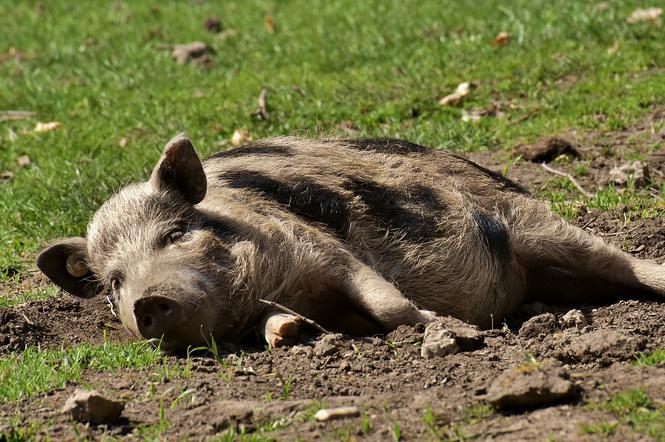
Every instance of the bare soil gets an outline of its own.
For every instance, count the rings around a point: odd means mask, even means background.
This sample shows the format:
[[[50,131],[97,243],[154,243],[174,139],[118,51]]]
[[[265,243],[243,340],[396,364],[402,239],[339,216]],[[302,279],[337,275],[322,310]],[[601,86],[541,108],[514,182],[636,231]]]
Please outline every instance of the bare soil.
[[[117,437],[140,438],[149,435],[165,439],[206,439],[230,428],[249,432],[272,425],[273,430],[263,435],[279,440],[335,440],[339,439],[392,440],[399,431],[402,440],[597,440],[600,434],[585,432],[585,426],[596,423],[619,423],[609,436],[615,440],[643,440],[647,438],[601,408],[590,406],[628,388],[641,388],[655,400],[665,398],[665,367],[640,367],[629,363],[641,352],[665,348],[665,305],[652,299],[618,301],[607,305],[578,305],[589,325],[580,328],[557,325],[551,330],[519,329],[531,316],[549,312],[558,320],[572,307],[536,304],[525,306],[508,321],[482,333],[481,348],[426,360],[419,354],[425,326],[402,327],[386,335],[357,338],[342,336],[314,337],[298,346],[267,351],[250,345],[220,363],[208,355],[191,358],[190,373],[169,378],[159,366],[144,370],[88,371],[82,381],[19,402],[0,404],[0,430],[7,431],[16,415],[22,424],[41,423],[40,438],[64,439]],[[108,340],[130,340],[103,300],[78,300],[65,296],[0,310],[0,353],[18,350],[27,345],[56,348],[84,342],[100,343],[105,330]],[[607,182],[610,167],[638,155],[649,163],[654,180],[661,181],[665,162],[653,146],[662,143],[664,134],[653,131],[654,122],[663,120],[663,112],[656,112],[644,123],[628,130],[606,134],[564,134],[580,151],[583,157],[557,167],[567,172],[584,163],[590,172],[578,180],[591,193]],[[564,400],[536,408],[502,412],[483,409],[488,388],[505,370],[547,357],[559,360],[575,387],[575,394]],[[581,210],[574,223],[639,257],[665,262],[665,231],[663,219],[638,219],[626,224],[624,209],[608,212]],[[92,426],[73,422],[59,411],[68,396],[81,385],[95,388],[109,397],[126,401],[124,419],[112,425]],[[510,168],[508,175],[537,191],[546,181],[558,178],[534,163],[520,162]],[[328,422],[317,422],[311,417],[319,407],[358,405],[361,416]],[[503,170],[508,157],[484,152],[471,158],[495,170]],[[432,430],[424,418],[428,408],[437,421]],[[147,433],[145,427],[161,424],[162,433]],[[184,364],[184,358],[169,357],[171,364]]]

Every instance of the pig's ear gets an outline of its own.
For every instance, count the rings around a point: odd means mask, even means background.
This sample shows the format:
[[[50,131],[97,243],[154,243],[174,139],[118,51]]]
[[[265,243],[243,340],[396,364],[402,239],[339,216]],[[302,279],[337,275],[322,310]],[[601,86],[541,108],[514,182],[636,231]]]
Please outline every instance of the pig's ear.
[[[155,191],[175,191],[192,204],[197,204],[205,197],[207,186],[207,180],[200,160],[190,140],[180,134],[167,143],[161,158],[153,170],[150,180],[150,184]]]
[[[72,237],[59,240],[51,244],[37,256],[37,266],[50,280],[72,295],[84,298],[92,297],[99,293],[101,287],[95,280],[89,268],[87,261],[86,239],[78,237]]]

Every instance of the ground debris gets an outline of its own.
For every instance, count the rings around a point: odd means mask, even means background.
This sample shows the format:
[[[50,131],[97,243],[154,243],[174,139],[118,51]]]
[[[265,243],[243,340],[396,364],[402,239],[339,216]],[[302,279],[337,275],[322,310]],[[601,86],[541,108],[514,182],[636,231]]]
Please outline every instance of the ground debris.
[[[356,417],[360,415],[359,407],[355,406],[349,406],[345,407],[341,407],[326,409],[322,409],[318,410],[314,416],[317,421],[323,422],[338,419],[350,417]]]
[[[659,23],[663,10],[662,8],[652,7],[648,8],[641,8],[635,9],[632,13],[627,19],[627,23],[631,24],[635,24],[645,22],[651,22],[655,24]]]
[[[549,162],[562,155],[569,155],[575,158],[581,157],[580,153],[576,146],[571,142],[563,138],[557,137],[550,137],[532,144],[520,146],[515,150],[515,155],[518,155],[529,161],[536,162]]]
[[[624,360],[635,356],[639,351],[643,350],[646,344],[646,340],[643,336],[638,336],[626,331],[607,329],[598,329],[573,338],[563,355],[581,362],[596,362],[602,365],[608,365],[615,360]]]
[[[245,144],[251,141],[252,137],[250,133],[245,129],[238,129],[233,132],[231,139],[232,146],[237,147]]]
[[[580,310],[576,309],[572,309],[562,316],[560,320],[560,325],[564,328],[576,328],[581,329],[588,325],[588,321],[584,315]]]
[[[212,33],[218,33],[222,31],[223,27],[222,23],[220,19],[216,17],[212,17],[208,18],[204,21],[203,26],[206,30]]]
[[[436,321],[431,323],[426,326],[421,347],[421,357],[429,359],[439,356],[444,356],[462,351],[467,351],[474,350],[484,345],[483,336],[479,329],[475,326],[454,318],[448,316],[444,317],[438,317]]]
[[[343,337],[341,334],[325,334],[320,337],[317,341],[314,347],[313,352],[314,356],[323,357],[330,356],[339,352],[341,349]]]
[[[557,329],[557,321],[555,316],[551,313],[545,313],[534,317],[533,317],[523,323],[519,331],[519,336],[526,339],[540,337],[538,336],[550,334]]]
[[[77,389],[72,396],[69,397],[62,409],[63,413],[70,414],[74,420],[96,424],[112,423],[117,421],[120,417],[124,408],[124,403],[108,399],[103,396],[94,390],[89,391]]]
[[[461,100],[469,94],[472,88],[473,88],[477,85],[472,82],[463,82],[459,84],[454,92],[444,97],[439,100],[439,105],[446,106],[450,106],[458,104]]]
[[[622,186],[625,186],[629,181],[632,178],[636,187],[643,187],[649,184],[651,180],[650,176],[650,172],[647,164],[640,161],[634,161],[634,162],[615,167],[609,172],[609,177],[612,183]]]
[[[213,52],[212,48],[202,42],[197,41],[192,43],[174,45],[172,51],[171,56],[175,59],[178,64],[184,64],[188,62],[196,64],[209,64],[211,61],[210,56]]]
[[[496,407],[518,409],[536,407],[571,398],[575,391],[573,382],[568,379],[567,372],[561,367],[559,362],[553,359],[548,359],[542,362],[530,362],[504,371],[489,387],[486,399]]]
[[[492,41],[492,46],[494,47],[498,47],[505,46],[510,40],[512,36],[510,33],[505,31],[500,31],[497,35]]]

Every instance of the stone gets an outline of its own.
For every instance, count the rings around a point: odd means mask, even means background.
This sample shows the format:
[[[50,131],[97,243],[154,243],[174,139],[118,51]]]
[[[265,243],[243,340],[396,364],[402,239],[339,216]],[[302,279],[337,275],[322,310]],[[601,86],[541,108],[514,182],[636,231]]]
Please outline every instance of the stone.
[[[94,390],[89,391],[77,389],[74,394],[67,399],[62,409],[63,413],[70,414],[73,419],[77,421],[88,422],[94,424],[106,424],[116,422],[120,417],[124,408],[124,403],[106,398]]]
[[[423,358],[430,359],[439,356],[445,356],[451,354],[457,353],[460,349],[451,331],[440,321],[436,321],[427,325],[425,331],[421,348],[421,355]]]
[[[439,317],[438,320],[451,334],[459,348],[464,351],[473,350],[483,346],[484,342],[483,335],[479,328],[475,325],[469,324],[460,320],[449,316]]]
[[[486,399],[494,406],[505,409],[522,409],[536,407],[572,398],[575,393],[575,385],[568,377],[567,373],[561,366],[559,362],[553,359],[548,359],[541,362],[531,362],[506,370],[488,387]]]
[[[574,328],[581,329],[588,325],[588,321],[584,315],[580,310],[576,309],[572,309],[562,316],[560,323],[561,327],[566,328]]]
[[[533,317],[523,323],[519,331],[519,335],[525,339],[534,338],[543,335],[549,334],[556,331],[558,324],[555,316],[551,313],[545,313],[534,317]]]

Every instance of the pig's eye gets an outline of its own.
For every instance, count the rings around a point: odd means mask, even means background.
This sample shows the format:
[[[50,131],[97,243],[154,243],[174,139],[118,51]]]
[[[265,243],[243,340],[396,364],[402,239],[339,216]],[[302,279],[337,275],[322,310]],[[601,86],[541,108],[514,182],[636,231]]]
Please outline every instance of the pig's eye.
[[[121,277],[117,276],[113,277],[112,277],[110,281],[111,288],[114,293],[118,291],[122,283],[122,281]]]
[[[178,229],[168,233],[165,238],[165,240],[166,244],[170,244],[179,241],[185,234],[186,233],[182,230]]]

